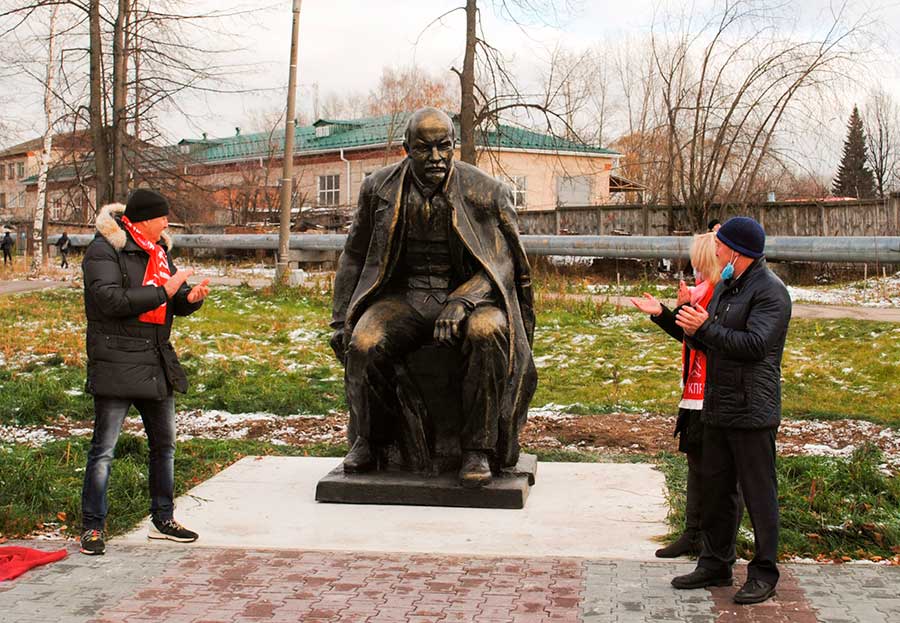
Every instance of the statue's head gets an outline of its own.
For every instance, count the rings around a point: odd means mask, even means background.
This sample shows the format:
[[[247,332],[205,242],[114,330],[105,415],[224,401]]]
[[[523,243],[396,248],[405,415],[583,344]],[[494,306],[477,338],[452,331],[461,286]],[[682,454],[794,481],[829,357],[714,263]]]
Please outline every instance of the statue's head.
[[[411,161],[411,166],[418,180],[424,183],[435,186],[441,183],[449,171],[453,157],[455,141],[455,129],[452,121],[446,113],[435,108],[426,107],[418,110],[410,117],[407,127],[403,146]]]

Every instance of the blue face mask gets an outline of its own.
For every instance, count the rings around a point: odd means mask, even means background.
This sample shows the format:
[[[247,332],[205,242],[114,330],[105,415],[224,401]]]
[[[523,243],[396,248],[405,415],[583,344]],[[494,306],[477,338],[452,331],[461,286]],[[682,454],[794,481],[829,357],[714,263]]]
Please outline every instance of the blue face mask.
[[[721,274],[721,278],[723,281],[728,280],[732,278],[734,274],[734,267],[733,263],[735,258],[733,257],[726,266],[722,269]]]

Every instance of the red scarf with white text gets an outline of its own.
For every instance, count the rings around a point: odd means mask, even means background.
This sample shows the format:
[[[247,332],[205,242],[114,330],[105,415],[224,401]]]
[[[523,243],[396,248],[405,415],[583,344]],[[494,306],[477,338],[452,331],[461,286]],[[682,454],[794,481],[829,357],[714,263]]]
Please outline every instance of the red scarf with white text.
[[[684,384],[682,399],[679,404],[679,408],[702,410],[705,387],[706,369],[706,353],[691,350],[688,365],[688,374]],[[691,299],[691,304],[707,309],[711,299],[714,289],[708,281],[702,281],[692,288]],[[683,344],[683,363],[686,357],[686,348]]]
[[[122,216],[121,221],[125,228],[138,246],[148,253],[149,258],[142,285],[163,286],[171,276],[169,269],[168,260],[165,249],[161,245],[152,242],[143,235],[127,217]],[[163,302],[159,307],[139,315],[138,319],[142,322],[157,324],[165,324],[167,304]]]

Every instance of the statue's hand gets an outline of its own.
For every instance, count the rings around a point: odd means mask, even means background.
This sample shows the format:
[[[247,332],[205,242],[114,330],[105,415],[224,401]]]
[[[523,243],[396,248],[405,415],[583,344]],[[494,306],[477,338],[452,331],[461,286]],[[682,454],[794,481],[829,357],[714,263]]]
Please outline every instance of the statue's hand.
[[[343,328],[338,328],[333,332],[329,343],[337,358],[343,365],[345,363],[346,353],[346,343],[345,332]]]
[[[458,300],[447,303],[435,321],[434,338],[438,342],[446,344],[451,344],[454,340],[459,338],[461,333],[461,324],[465,320],[467,312],[465,304]]]

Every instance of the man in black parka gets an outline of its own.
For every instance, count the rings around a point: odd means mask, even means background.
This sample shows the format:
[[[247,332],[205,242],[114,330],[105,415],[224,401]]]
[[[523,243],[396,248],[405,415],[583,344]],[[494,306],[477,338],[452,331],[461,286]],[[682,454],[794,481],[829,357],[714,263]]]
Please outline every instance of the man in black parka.
[[[149,481],[152,523],[149,537],[184,542],[195,541],[199,536],[174,520],[174,476],[175,416],[173,391],[186,392],[188,382],[169,340],[174,315],[186,316],[199,309],[209,290],[207,280],[191,288],[185,283],[193,270],[177,270],[168,254],[172,239],[167,235],[169,203],[161,194],[139,188],[128,197],[127,205],[113,204],[103,207],[96,220],[97,234],[85,252],[83,263],[85,312],[87,317],[87,374],[86,391],[94,396],[94,430],[85,473],[82,497],[83,527],[80,551],[89,555],[105,553],[104,531],[107,512],[106,490],[116,442],[129,408],[134,405],[142,417],[149,444]]]
[[[690,346],[707,353],[706,389],[701,417],[704,425],[702,472],[704,477],[703,546],[695,572],[672,579],[674,588],[685,589],[731,585],[739,511],[738,482],[754,529],[756,553],[748,566],[748,580],[734,596],[735,603],[747,604],[765,601],[774,595],[779,576],[777,565],[779,520],[775,438],[781,417],[781,361],[791,313],[791,300],[783,283],[767,268],[764,257],[765,234],[760,224],[749,217],[730,218],[716,233],[717,257],[722,268],[722,278],[706,311],[688,306],[682,307],[675,321],[684,331]]]

